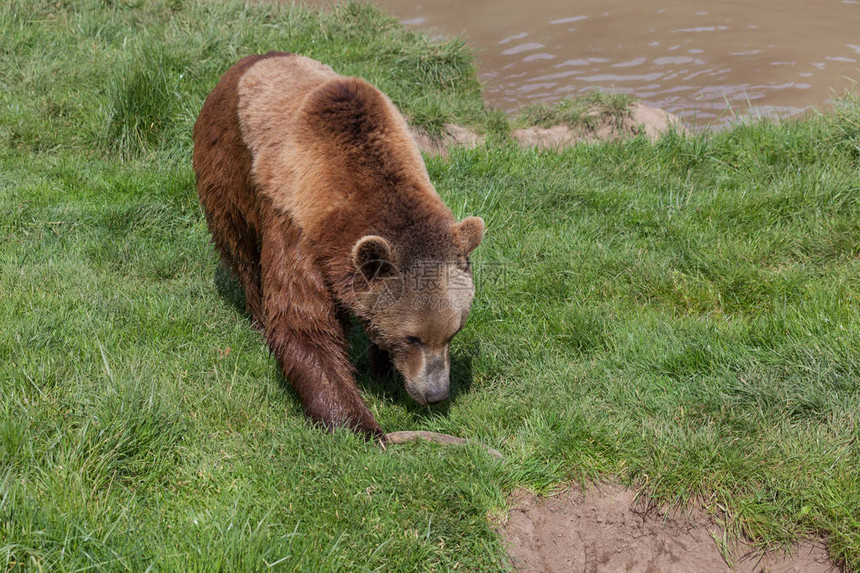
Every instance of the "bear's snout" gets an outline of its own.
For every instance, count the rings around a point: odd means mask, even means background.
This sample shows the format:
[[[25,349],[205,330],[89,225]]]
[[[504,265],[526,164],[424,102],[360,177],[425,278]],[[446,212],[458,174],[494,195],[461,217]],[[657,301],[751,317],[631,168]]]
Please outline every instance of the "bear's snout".
[[[429,405],[435,405],[447,399],[449,395],[449,386],[446,379],[444,386],[440,385],[426,391],[425,395],[426,403]]]
[[[444,356],[434,356],[427,361],[427,366],[425,371],[426,379],[424,393],[427,404],[436,404],[448,398],[449,394],[449,371],[447,362]]]
[[[435,355],[425,352],[423,359],[423,367],[416,377],[407,380],[406,388],[411,397],[421,405],[432,405],[443,401],[449,397],[449,367],[446,351]]]
[[[426,380],[423,389],[418,394],[412,394],[413,399],[421,405],[435,405],[447,399],[449,395],[449,382],[447,376],[443,379],[433,380]]]

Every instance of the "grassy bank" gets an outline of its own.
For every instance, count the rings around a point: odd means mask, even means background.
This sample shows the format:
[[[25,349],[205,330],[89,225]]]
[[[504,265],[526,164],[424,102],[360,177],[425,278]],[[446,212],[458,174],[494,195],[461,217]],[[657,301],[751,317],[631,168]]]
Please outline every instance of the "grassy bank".
[[[505,495],[518,486],[547,491],[569,480],[617,479],[668,502],[700,501],[737,531],[763,543],[783,544],[808,534],[824,534],[833,557],[860,570],[860,110],[850,103],[836,113],[778,125],[759,123],[716,134],[576,147],[559,153],[528,151],[503,141],[428,162],[432,180],[457,215],[480,214],[489,233],[474,257],[479,292],[470,321],[453,346],[454,398],[441,409],[417,409],[403,393],[366,375],[365,338],[355,333],[355,355],[365,396],[385,430],[428,429],[478,439],[506,454],[500,465],[478,448],[456,449],[418,443],[382,451],[343,431],[329,435],[309,426],[260,337],[237,308],[235,285],[218,267],[196,199],[190,163],[190,130],[203,99],[225,69],[242,55],[274,49],[304,53],[377,83],[419,124],[501,122],[483,109],[471,60],[461,43],[431,43],[370,8],[352,5],[325,14],[292,7],[247,7],[215,3],[31,2],[6,2],[0,10],[0,565],[8,569],[217,570],[490,570],[504,568],[504,549],[490,522],[506,512]]]

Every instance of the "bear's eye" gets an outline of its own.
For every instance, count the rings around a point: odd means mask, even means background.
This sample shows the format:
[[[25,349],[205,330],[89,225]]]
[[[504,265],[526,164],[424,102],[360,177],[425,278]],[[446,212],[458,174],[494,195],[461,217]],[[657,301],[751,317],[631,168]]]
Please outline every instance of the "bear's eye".
[[[406,342],[411,345],[418,346],[424,345],[421,339],[417,337],[411,336],[407,336],[406,338]]]

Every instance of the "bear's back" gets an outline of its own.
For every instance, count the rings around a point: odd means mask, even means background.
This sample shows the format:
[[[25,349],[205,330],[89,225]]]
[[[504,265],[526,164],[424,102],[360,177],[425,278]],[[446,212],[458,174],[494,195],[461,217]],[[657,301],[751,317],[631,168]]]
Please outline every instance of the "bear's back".
[[[252,174],[260,192],[267,196],[275,207],[286,213],[305,231],[317,236],[336,214],[341,224],[350,224],[345,219],[352,213],[356,222],[372,217],[376,226],[387,226],[379,217],[380,213],[399,226],[409,223],[409,219],[429,211],[447,220],[452,217],[431,184],[418,149],[401,114],[384,94],[363,79],[340,76],[328,66],[302,56],[287,55],[259,60],[245,72],[238,85],[238,112],[243,138],[253,158]]]
[[[238,84],[238,114],[244,140],[253,156],[257,156],[264,148],[284,144],[285,138],[289,136],[301,102],[307,94],[327,81],[341,77],[328,66],[304,56],[285,53],[281,56],[263,59],[256,62],[245,71]]]

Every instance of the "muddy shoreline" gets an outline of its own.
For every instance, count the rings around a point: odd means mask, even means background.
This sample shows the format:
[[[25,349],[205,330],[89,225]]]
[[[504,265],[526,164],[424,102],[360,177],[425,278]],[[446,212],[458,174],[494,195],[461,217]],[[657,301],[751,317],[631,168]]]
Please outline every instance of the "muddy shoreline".
[[[528,127],[511,130],[510,137],[522,146],[543,149],[558,149],[582,142],[589,143],[601,141],[614,140],[643,135],[651,141],[656,141],[660,136],[673,130],[684,133],[689,131],[680,119],[664,110],[646,105],[640,102],[634,102],[628,106],[627,113],[620,116],[605,114],[597,109],[590,112],[592,121],[579,126],[559,125],[548,127]],[[414,139],[421,150],[431,156],[447,154],[450,147],[460,147],[471,148],[482,144],[486,140],[485,136],[468,127],[454,124],[446,124],[441,135],[431,135],[425,130],[414,126],[410,128]]]

